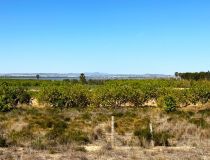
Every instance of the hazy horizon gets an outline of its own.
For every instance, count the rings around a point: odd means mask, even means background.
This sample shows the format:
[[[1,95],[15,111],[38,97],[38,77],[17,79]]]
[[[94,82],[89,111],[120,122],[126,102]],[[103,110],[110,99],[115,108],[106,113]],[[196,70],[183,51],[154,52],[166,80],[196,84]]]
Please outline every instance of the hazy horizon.
[[[1,58],[0,69],[0,73],[71,73],[96,72],[114,74],[159,74],[172,75],[176,72],[191,72],[208,71],[210,67],[209,59],[210,57],[210,34],[209,30],[210,26],[210,1],[206,0],[170,0],[143,0],[141,1],[135,0],[73,0],[69,1],[65,0],[18,0],[0,1],[0,52]]]
[[[78,72],[72,73],[74,72],[70,73],[65,73],[59,72],[61,73],[57,72],[59,73],[48,72],[50,73],[38,72],[33,72],[29,73],[31,72],[26,72],[20,73],[16,72],[18,73],[0,73],[0,75],[13,75],[11,74],[17,75],[21,74],[25,75],[29,74],[28,75],[45,74],[51,74],[66,75],[70,74],[75,75],[80,75],[82,73],[89,75],[95,74],[95,75],[99,74],[97,75],[166,75],[167,77],[167,74],[155,73],[144,73],[140,74],[126,73],[125,74],[121,73],[111,73],[95,72],[80,72],[76,73]],[[174,75],[173,73],[172,75]]]

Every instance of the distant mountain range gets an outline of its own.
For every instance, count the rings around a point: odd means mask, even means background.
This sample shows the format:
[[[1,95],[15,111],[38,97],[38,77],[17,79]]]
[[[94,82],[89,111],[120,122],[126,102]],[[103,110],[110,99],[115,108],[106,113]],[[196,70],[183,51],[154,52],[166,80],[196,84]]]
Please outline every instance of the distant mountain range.
[[[4,73],[6,74],[0,73],[0,77],[3,78],[13,78],[22,79],[20,78],[29,79],[35,79],[37,74],[41,76],[39,77],[42,79],[78,79],[80,75],[80,73]],[[85,73],[85,76],[89,79],[136,79],[153,78],[172,78],[175,77],[171,75],[157,74],[141,74],[143,75],[137,74],[112,74],[104,73],[94,72],[92,73]]]

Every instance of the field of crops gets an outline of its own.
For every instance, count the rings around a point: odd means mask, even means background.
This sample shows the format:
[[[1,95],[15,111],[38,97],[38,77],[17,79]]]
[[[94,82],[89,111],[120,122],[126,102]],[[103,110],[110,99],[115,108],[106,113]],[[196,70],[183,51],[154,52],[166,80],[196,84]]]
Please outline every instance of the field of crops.
[[[158,159],[176,159],[176,156],[193,159],[201,159],[206,156],[210,156],[209,150],[210,148],[210,109],[209,105],[210,93],[210,81],[195,81],[168,79],[134,80],[105,80],[107,81],[93,80],[85,82],[74,80],[55,81],[29,80],[6,80],[0,79],[0,159],[14,159],[20,155],[24,155],[26,159],[40,158],[40,155],[52,157],[51,159],[111,159],[114,157],[120,159]],[[111,132],[111,128],[110,124],[111,116],[115,117],[115,137],[116,148],[112,149],[109,136]],[[155,147],[162,146],[166,152],[163,153],[155,149],[151,151],[151,142],[153,139]],[[151,134],[150,126],[151,122],[153,125],[153,134]],[[11,152],[15,152],[11,157],[9,156]],[[133,148],[132,153],[129,147]],[[80,156],[75,158],[74,155]]]
[[[167,111],[174,111],[178,108],[187,106],[191,104],[206,104],[210,98],[210,81],[201,81],[169,80],[159,80],[120,80],[98,81],[92,81],[86,84],[82,84],[78,81],[49,81],[27,80],[0,80],[0,111],[7,111],[14,108],[19,104],[22,103],[30,104],[31,98],[37,98],[41,104],[42,103],[61,109],[75,107],[86,107],[90,106],[101,107],[119,107],[128,106],[138,107],[143,106],[150,101],[155,101],[159,107],[163,108]]]

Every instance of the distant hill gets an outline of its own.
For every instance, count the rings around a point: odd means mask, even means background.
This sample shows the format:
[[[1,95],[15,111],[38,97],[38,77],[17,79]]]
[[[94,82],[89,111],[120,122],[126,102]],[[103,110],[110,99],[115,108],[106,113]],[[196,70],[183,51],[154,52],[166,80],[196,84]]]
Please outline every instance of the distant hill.
[[[5,78],[22,79],[35,79],[37,74],[41,75],[40,76],[40,79],[56,79],[60,80],[65,79],[78,79],[80,75],[80,73],[10,73],[2,74],[1,72],[0,76],[1,78]],[[86,77],[89,79],[136,79],[153,78],[171,78],[174,77],[170,75],[158,74],[121,74],[112,74],[95,72],[91,73],[85,73]]]

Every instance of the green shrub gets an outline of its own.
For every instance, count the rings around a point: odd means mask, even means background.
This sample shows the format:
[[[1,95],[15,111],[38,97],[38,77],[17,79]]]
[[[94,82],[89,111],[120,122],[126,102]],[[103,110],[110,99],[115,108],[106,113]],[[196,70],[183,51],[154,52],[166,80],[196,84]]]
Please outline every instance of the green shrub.
[[[198,127],[205,128],[209,128],[210,126],[210,124],[207,123],[204,118],[193,118],[189,120],[189,122],[194,124],[198,126]]]
[[[8,145],[5,138],[1,135],[0,138],[0,147],[8,147]]]
[[[23,88],[19,88],[15,91],[17,92],[16,95],[17,93],[18,103],[23,104],[29,104],[31,99],[31,97],[29,93],[25,90]]]
[[[73,150],[86,153],[88,151],[84,148],[86,147],[77,147]]]
[[[146,128],[142,129],[138,129],[134,131],[134,136],[137,136],[142,142],[142,138],[144,138],[148,141],[151,141],[152,139],[152,134],[150,132],[149,128]]]
[[[49,140],[54,140],[59,138],[59,136],[63,135],[65,133],[65,129],[66,130],[68,125],[67,124],[65,121],[57,120],[59,121],[53,122],[52,126],[54,127],[46,134],[48,135],[46,135]]]
[[[65,108],[80,107],[86,107],[90,104],[89,91],[85,86],[81,85],[67,85],[69,86],[57,87],[46,87],[41,89],[38,96],[39,101],[42,102],[49,104],[53,107],[56,107],[61,109]]]
[[[204,116],[210,116],[210,109],[203,109],[205,110],[200,110],[198,113],[202,114]]]
[[[31,131],[29,127],[26,127],[24,128],[20,131],[14,131],[14,130],[9,134],[9,138],[12,144],[17,145],[21,145],[25,142],[32,140],[34,137],[34,135],[32,131]]]
[[[46,144],[45,144],[41,138],[37,138],[36,140],[32,141],[31,146],[33,149],[38,150],[43,150],[47,148]]]
[[[171,139],[171,135],[167,132],[159,132],[154,134],[154,138],[155,146],[170,146],[169,139],[170,137]]]
[[[84,132],[77,130],[72,130],[68,132],[67,131],[66,137],[72,142],[76,142],[80,144],[86,144],[90,142],[88,135]]]
[[[68,130],[68,131],[61,133],[55,138],[53,140],[60,144],[65,145],[72,143],[85,144],[89,143],[90,142],[89,138],[86,133],[78,130]]]
[[[35,117],[34,118],[30,120],[30,125],[29,123],[30,127],[33,127],[36,126],[34,127],[38,126],[44,129],[51,128],[53,128],[54,123],[56,123],[56,119],[53,119],[53,117],[46,117],[44,114],[43,116]]]
[[[177,105],[175,98],[169,95],[169,96],[160,97],[158,100],[158,104],[160,107],[164,107],[162,108],[167,112],[172,112],[176,111]]]
[[[31,98],[29,92],[28,94],[27,90],[21,87],[10,87],[6,85],[2,85],[1,87],[0,85],[0,111],[2,112],[6,112],[10,111],[15,108],[18,104],[18,103],[23,104],[21,103],[29,104]]]
[[[91,113],[87,112],[83,113],[81,118],[84,120],[91,120],[92,116]]]
[[[8,112],[12,110],[14,108],[8,104],[3,103],[0,99],[0,112]]]
[[[120,83],[118,84],[105,85],[102,87],[100,87],[95,90],[94,89],[92,100],[93,104],[100,107],[120,107],[127,103],[135,106],[141,106],[146,100],[145,95],[139,88],[135,88],[129,85],[120,85]]]
[[[154,145],[157,146],[170,146],[169,139],[170,137],[171,139],[171,135],[167,132],[154,132],[153,135],[151,133],[149,127],[141,129],[136,129],[134,132],[134,136],[137,136],[139,138],[141,145],[145,147],[144,144],[144,140],[146,140],[148,144],[153,140],[154,141]]]

